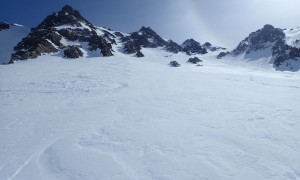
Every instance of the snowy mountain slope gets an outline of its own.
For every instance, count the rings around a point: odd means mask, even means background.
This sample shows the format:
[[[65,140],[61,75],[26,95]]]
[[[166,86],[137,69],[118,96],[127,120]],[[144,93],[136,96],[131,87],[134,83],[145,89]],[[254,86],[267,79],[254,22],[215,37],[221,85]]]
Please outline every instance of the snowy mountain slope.
[[[62,56],[60,57],[75,59],[81,57],[103,57],[112,56],[116,53],[120,52],[131,56],[144,57],[144,54],[141,52],[143,48],[164,48],[164,50],[175,54],[181,52],[185,52],[188,54],[203,54],[203,52],[212,52],[225,49],[223,48],[212,46],[209,42],[202,46],[196,41],[198,47],[190,46],[194,49],[184,48],[173,41],[164,39],[149,27],[142,27],[138,32],[126,33],[118,32],[105,27],[95,26],[82,16],[79,12],[68,5],[66,5],[59,11],[48,16],[36,27],[32,29],[28,36],[27,36],[15,45],[15,50],[11,55],[11,59],[10,63],[20,60],[36,59],[38,57],[47,54],[54,56]],[[113,51],[113,46],[118,47],[117,51]],[[202,51],[197,50],[199,47]]]
[[[288,30],[284,30],[284,32],[286,36],[286,41],[287,45],[295,47],[300,48],[300,29],[299,27],[297,28]]]
[[[0,117],[0,180],[7,180],[57,180],[78,179],[82,180],[115,179],[222,179],[300,179],[300,146],[299,103],[300,73],[278,72],[270,67],[249,66],[239,61],[214,60],[207,54],[199,58],[204,60],[202,68],[185,62],[190,57],[183,53],[173,54],[162,49],[145,48],[141,50],[145,57],[138,60],[122,53],[116,53],[115,56],[104,58],[97,57],[81,58],[77,62],[49,55],[38,57],[38,61],[18,61],[14,65],[0,66],[0,96],[1,100]],[[167,65],[173,59],[183,65],[179,68],[172,68]]]
[[[295,29],[287,30],[283,30],[278,28],[274,28],[272,25],[265,25],[263,28],[251,33],[251,34],[242,41],[239,44],[233,51],[229,52],[221,52],[216,58],[220,59],[228,55],[230,59],[234,58],[249,61],[265,59],[265,63],[271,63],[277,70],[284,71],[300,71],[300,49],[298,45],[299,41],[299,28]]]
[[[21,42],[19,42],[15,48],[15,51],[12,55],[12,61],[34,59],[45,54],[51,54],[55,56],[60,55],[64,57],[73,59],[81,57],[84,55],[83,51],[87,52],[86,54],[99,54],[96,56],[111,56],[113,55],[111,43],[114,42],[107,33],[102,33],[99,36],[99,31],[104,31],[98,29],[83,17],[80,15],[79,11],[75,10],[71,6],[65,5],[60,11],[48,16],[35,28],[33,28],[29,35],[24,38]]]
[[[23,26],[15,24],[1,23],[0,22],[0,26],[5,25],[6,25],[8,29],[4,28],[0,28],[0,64],[8,64],[11,58],[11,54],[12,54],[17,43],[20,42],[23,37],[27,36],[30,31],[29,29]]]

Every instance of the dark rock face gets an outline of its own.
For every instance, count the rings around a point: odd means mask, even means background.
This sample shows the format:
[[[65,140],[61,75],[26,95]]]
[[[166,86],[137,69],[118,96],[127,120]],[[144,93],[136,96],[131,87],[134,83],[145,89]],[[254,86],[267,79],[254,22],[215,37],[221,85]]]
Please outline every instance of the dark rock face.
[[[189,39],[185,41],[182,45],[183,51],[187,53],[188,55],[197,54],[204,54],[208,53],[206,49],[202,47],[200,43],[192,39]]]
[[[114,34],[121,38],[124,43],[124,52],[129,54],[133,53],[137,53],[139,51],[143,48],[150,48],[165,47],[167,51],[175,53],[182,51],[182,48],[176,43],[170,40],[171,41],[166,41],[160,37],[157,33],[150,28],[142,27],[138,32],[134,32],[132,33],[128,36],[124,36],[124,35],[120,33]]]
[[[65,51],[64,49],[64,57],[74,59],[78,58],[83,56],[83,52],[81,51],[79,46],[72,46],[68,47]]]
[[[143,27],[137,32],[135,32],[131,34],[131,38],[139,44],[140,46],[148,48],[152,48],[161,47],[165,45],[166,44],[165,40],[164,40],[154,31],[150,28]]]
[[[128,36],[123,36],[122,38],[122,42],[124,42],[124,52],[129,54],[134,53],[136,53],[141,50],[142,47],[147,48],[152,48],[161,47],[165,45],[167,43],[158,35],[157,35],[155,31],[154,31],[150,28],[142,27],[138,32],[134,32],[132,33]],[[117,35],[121,35],[121,36],[123,35],[119,34]]]
[[[231,53],[228,51],[227,52],[223,52],[219,53],[219,56],[218,54],[217,59],[220,59],[224,57],[229,54]]]
[[[68,29],[62,29],[57,32],[60,34],[68,40],[71,41],[77,41],[77,40],[81,42],[88,42],[89,48],[89,50],[94,51],[95,51],[98,49],[99,49],[103,56],[111,56],[113,55],[111,49],[112,48],[111,44],[107,42],[105,38],[97,35],[97,34],[94,30],[90,31],[91,30],[84,28],[86,29],[75,28],[77,29],[66,28]]]
[[[100,48],[100,51],[104,57],[111,56],[113,56],[112,51],[111,52],[112,47],[110,43],[106,43],[108,42],[103,38],[99,36],[94,33],[90,38],[88,42],[90,43],[88,45],[90,46],[89,50],[94,51],[96,51],[98,47],[99,50]]]
[[[80,37],[82,41],[83,39],[83,38],[89,35],[90,35],[90,31],[86,29],[87,31],[79,29],[75,29],[68,28],[64,29],[58,30],[58,33],[64,37],[68,40],[70,41],[74,41],[79,40]]]
[[[287,60],[291,60],[298,61],[300,58],[300,48],[293,47],[289,46],[283,41],[278,41],[274,46],[272,49],[273,51],[272,56],[273,54],[274,60],[274,66],[277,67],[278,67],[284,64]]]
[[[205,42],[203,45],[203,47],[208,47],[206,48],[212,47],[212,44],[208,42]]]
[[[213,46],[211,43],[207,42],[203,44],[202,47],[206,49],[208,52],[208,50],[213,52],[216,51],[222,50],[226,50],[226,48]]]
[[[3,30],[9,29],[10,28],[10,24],[2,22],[0,22],[0,31]]]
[[[235,56],[243,54],[247,55],[254,52],[261,51],[266,50],[264,49],[270,48],[271,50],[272,61],[273,65],[277,68],[280,66],[286,66],[285,70],[287,68],[293,69],[289,62],[292,61],[299,61],[300,57],[300,50],[299,48],[287,45],[285,39],[285,34],[282,29],[275,28],[271,25],[266,25],[261,29],[252,33],[246,38],[241,42],[239,44],[236,49],[231,52],[221,53],[216,58],[221,58],[229,54]]]
[[[103,38],[107,41],[112,44],[117,44],[115,40],[116,36],[113,34],[105,30],[102,30],[102,32],[104,32]]]
[[[144,54],[140,51],[139,50],[136,54],[137,57],[144,57]]]
[[[182,52],[183,50],[183,48],[179,45],[173,41],[171,40],[169,40],[166,44],[166,50],[170,52],[172,52],[176,54],[179,52]]]
[[[46,18],[46,19],[35,28],[40,29],[45,29],[51,27],[63,25],[69,25],[76,26],[80,27],[82,25],[79,23],[83,23],[90,27],[90,28],[95,29],[95,27],[88,21],[83,17],[81,15],[79,12],[79,11],[73,9],[71,6],[67,5],[63,7],[61,11],[54,13]]]
[[[138,42],[131,41],[127,41],[124,45],[124,52],[130,54],[139,52],[141,50],[141,46],[138,44],[136,43]]]
[[[285,37],[284,31],[278,28],[275,28],[271,25],[265,25],[263,28],[257,31],[252,33],[240,43],[239,44],[237,48],[231,52],[235,55],[239,55],[244,53],[248,54],[252,52],[263,50],[274,45],[277,41],[282,41],[286,38]]]
[[[18,45],[14,48],[15,52],[15,53],[12,54],[12,60],[23,60],[32,59],[36,58],[44,53],[50,53],[57,52],[60,50],[53,46],[55,45],[59,48],[63,48],[63,44],[60,42],[61,38],[61,36],[56,33],[55,33],[54,29],[40,30],[36,29],[38,30],[33,30],[27,37],[23,38],[21,42],[17,44]]]
[[[112,56],[112,45],[107,40],[115,44],[115,40],[110,38],[115,36],[107,31],[101,36],[97,35],[95,27],[84,18],[80,14],[78,11],[69,6],[64,6],[62,10],[49,16],[39,25],[35,28],[33,28],[31,32],[27,37],[23,38],[21,42],[14,48],[15,52],[12,56],[12,61],[17,60],[24,60],[36,58],[44,53],[51,53],[60,51],[65,48],[61,41],[63,37],[64,38],[69,41],[78,41],[81,43],[86,43],[89,45],[88,50],[93,51],[99,50],[103,56]],[[56,28],[61,25],[65,25],[70,26],[67,28]],[[74,48],[70,50],[74,50]]]
[[[125,36],[120,32],[115,32],[115,34],[114,32],[115,36],[120,37],[122,40]]]
[[[292,47],[290,50],[289,55],[291,59],[295,59],[300,57],[300,48]]]
[[[181,65],[176,61],[172,61],[168,64],[172,67],[180,67]]]
[[[195,58],[189,58],[188,62],[187,60],[188,63],[197,64],[200,62],[204,62],[202,60],[197,57],[193,57]]]

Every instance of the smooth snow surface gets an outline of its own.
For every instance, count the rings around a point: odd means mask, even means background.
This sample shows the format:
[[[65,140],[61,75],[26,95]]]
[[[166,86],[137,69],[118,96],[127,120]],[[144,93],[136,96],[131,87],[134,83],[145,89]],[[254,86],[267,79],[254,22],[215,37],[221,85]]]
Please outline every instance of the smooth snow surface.
[[[11,54],[13,53],[14,48],[22,39],[23,38],[29,34],[30,31],[31,30],[23,26],[16,24],[13,25],[11,25],[10,29],[0,31],[0,40],[1,38],[0,45],[0,64],[8,64],[11,58]]]
[[[160,50],[143,49],[146,58],[135,58],[116,53],[115,57],[103,58],[83,58],[75,60],[69,60],[53,56],[44,56],[35,60],[19,61],[12,65],[0,66],[0,180],[127,180],[170,179],[174,180],[203,179],[244,179],[254,180],[265,179],[300,179],[300,72],[278,72],[267,66],[257,66],[242,62],[213,60],[208,57],[199,57],[204,60],[201,67],[186,63],[188,57],[183,54],[174,55]],[[178,68],[169,67],[168,62],[177,60],[182,66]]]

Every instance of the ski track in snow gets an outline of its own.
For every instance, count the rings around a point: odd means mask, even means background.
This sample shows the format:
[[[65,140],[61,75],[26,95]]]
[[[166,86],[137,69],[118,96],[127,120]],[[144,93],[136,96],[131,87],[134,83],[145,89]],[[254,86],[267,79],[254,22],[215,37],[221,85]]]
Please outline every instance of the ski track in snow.
[[[27,166],[34,157],[35,156],[32,156],[24,162],[25,163],[21,165],[12,176],[11,176],[6,180],[11,180],[15,178],[22,170],[23,168]]]
[[[0,96],[1,100],[0,119],[0,180],[19,180],[30,179],[57,180],[138,179],[300,179],[300,116],[299,108],[300,96],[299,92],[300,82],[300,73],[279,72],[266,68],[245,67],[244,63],[238,64],[214,60],[204,56],[203,68],[186,63],[188,57],[182,54],[172,55],[159,50],[142,49],[147,58],[137,59],[119,55],[108,58],[83,58],[75,61],[49,56],[43,56],[38,59],[7,66],[0,66]],[[181,68],[172,68],[167,65],[173,59],[182,64]]]

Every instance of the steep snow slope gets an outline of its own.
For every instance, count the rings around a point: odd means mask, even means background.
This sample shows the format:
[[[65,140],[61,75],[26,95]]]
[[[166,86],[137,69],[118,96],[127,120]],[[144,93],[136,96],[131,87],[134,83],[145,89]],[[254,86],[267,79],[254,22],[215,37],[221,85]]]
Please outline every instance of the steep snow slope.
[[[286,35],[286,41],[287,45],[295,47],[300,48],[300,29],[299,27],[297,28],[288,30],[284,30],[284,32]]]
[[[25,37],[30,31],[29,29],[23,26],[15,24],[11,25],[10,24],[10,28],[5,30],[1,30],[0,33],[0,64],[6,64],[10,61],[11,55],[15,46],[17,45],[17,43],[21,41],[23,37]]]
[[[300,73],[277,72],[269,67],[246,66],[243,62],[213,61],[207,56],[201,57],[203,66],[199,67],[186,63],[188,57],[181,53],[175,55],[165,51],[144,48],[145,58],[138,59],[119,53],[112,57],[102,58],[83,58],[76,60],[68,60],[52,56],[41,56],[38,61],[19,61],[12,65],[0,66],[0,143],[0,180],[48,180],[151,179],[300,179],[300,114],[299,110],[300,100]],[[167,65],[173,59],[182,64],[181,68],[172,68]]]

